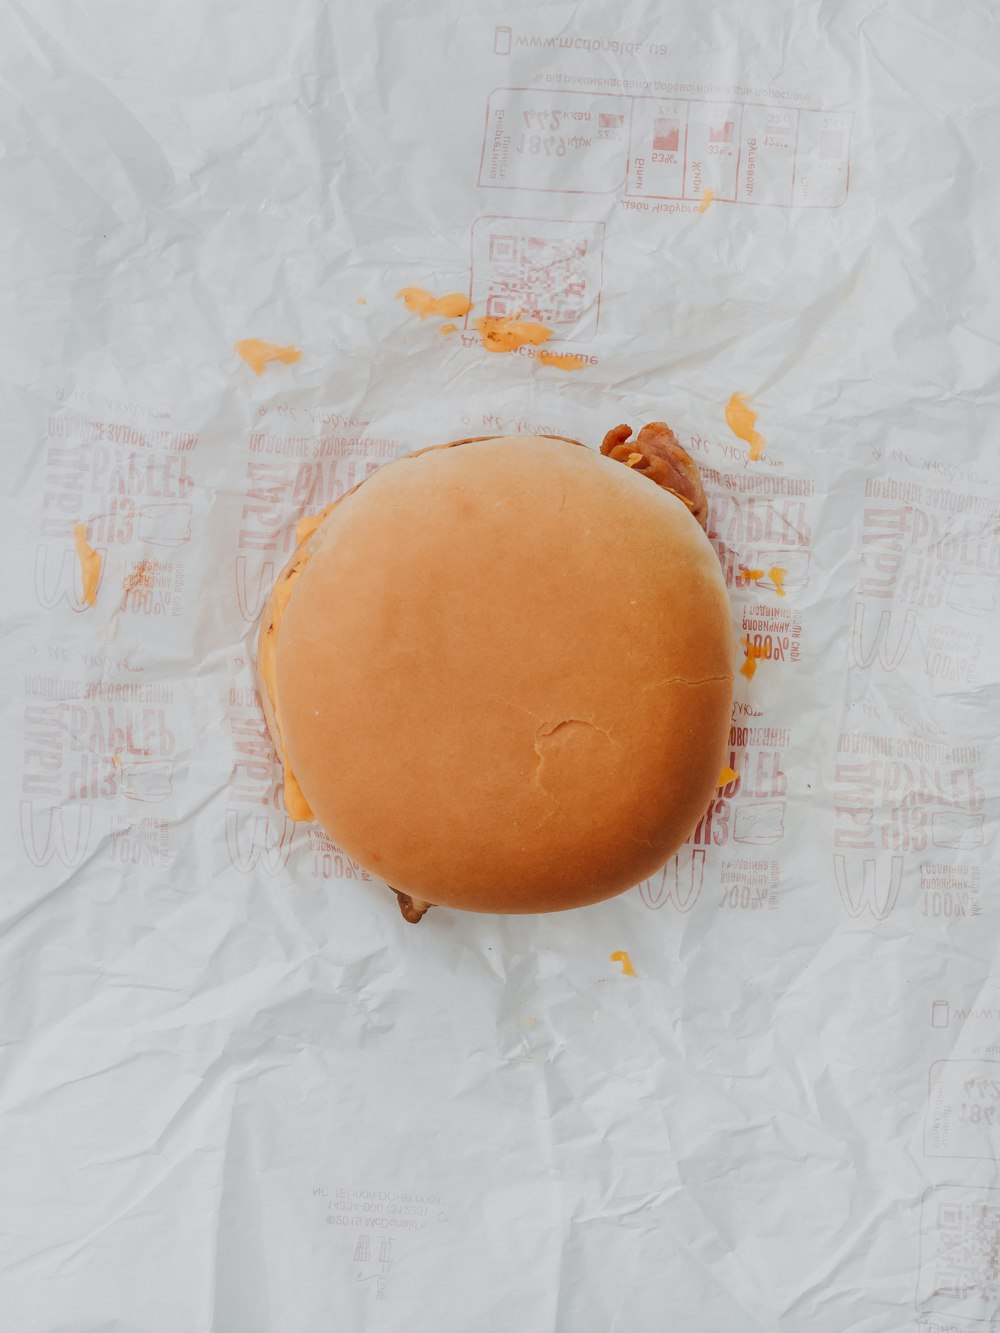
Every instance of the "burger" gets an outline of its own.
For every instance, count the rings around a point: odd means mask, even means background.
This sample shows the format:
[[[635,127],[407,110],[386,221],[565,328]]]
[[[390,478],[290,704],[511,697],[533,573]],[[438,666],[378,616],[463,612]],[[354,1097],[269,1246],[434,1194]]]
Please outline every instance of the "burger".
[[[722,572],[706,533],[707,505],[697,467],[665,423],[652,423],[637,434],[625,425],[609,431],[599,452],[573,439],[551,436],[476,437],[419,450],[379,469],[316,516],[300,522],[298,547],[279,576],[261,620],[257,663],[265,715],[284,773],[284,803],[292,820],[317,820],[336,845],[396,892],[404,918],[417,922],[431,905],[488,913],[537,913],[580,907],[617,895],[655,872],[687,839],[716,789],[730,723],[735,641]]]

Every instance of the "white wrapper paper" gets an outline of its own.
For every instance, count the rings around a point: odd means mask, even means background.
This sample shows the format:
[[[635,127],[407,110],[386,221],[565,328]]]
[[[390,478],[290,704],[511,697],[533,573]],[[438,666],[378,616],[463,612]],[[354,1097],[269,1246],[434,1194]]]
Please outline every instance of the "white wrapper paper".
[[[464,4],[62,3],[32,0],[0,14],[0,301],[5,596],[0,1131],[0,1324],[12,1333],[658,1333],[1000,1331],[1000,976],[996,963],[1000,608],[1000,267],[996,261],[999,29],[989,0],[870,3]],[[312,828],[285,819],[252,678],[253,621],[293,541],[294,523],[400,452],[462,435],[546,431],[596,443],[613,424],[668,420],[703,468],[738,634],[763,654],[734,701],[730,782],[676,860],[620,899],[578,913],[505,919],[436,910],[411,928],[386,890]],[[574,374],[484,349],[465,323],[449,337],[393,300],[404,285],[471,293],[475,315],[523,312],[555,330],[549,347],[588,358]],[[105,562],[95,607],[84,606],[71,529],[83,521]],[[730,394],[748,394],[767,447],[757,462],[724,423]],[[232,349],[250,336],[303,350],[256,378]]]

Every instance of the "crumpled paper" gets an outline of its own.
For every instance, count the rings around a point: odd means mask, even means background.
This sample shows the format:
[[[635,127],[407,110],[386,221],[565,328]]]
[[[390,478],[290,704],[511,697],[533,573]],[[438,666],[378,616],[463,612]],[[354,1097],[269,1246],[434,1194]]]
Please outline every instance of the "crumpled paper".
[[[97,10],[40,0],[3,9],[0,287],[6,471],[3,840],[0,1310],[17,1333],[315,1333],[324,1329],[656,1333],[667,1328],[842,1333],[1000,1329],[1000,984],[996,975],[1000,559],[996,77],[1000,31],[988,3],[667,5],[409,6],[105,4]],[[597,443],[611,425],[667,419],[703,469],[735,627],[757,669],[737,685],[728,782],[677,859],[621,899],[571,914],[502,919],[433,910],[417,928],[402,922],[393,897],[318,832],[285,820],[253,682],[254,621],[302,517],[401,452],[465,434],[546,431]],[[554,330],[546,349],[587,358],[572,374],[523,353],[490,355],[465,320],[449,335],[393,297],[409,285],[470,295],[475,316],[523,314]],[[84,607],[71,529],[82,521],[104,564],[95,607]],[[731,394],[744,394],[767,446],[755,461],[724,421]],[[256,377],[232,348],[251,337],[303,352]]]

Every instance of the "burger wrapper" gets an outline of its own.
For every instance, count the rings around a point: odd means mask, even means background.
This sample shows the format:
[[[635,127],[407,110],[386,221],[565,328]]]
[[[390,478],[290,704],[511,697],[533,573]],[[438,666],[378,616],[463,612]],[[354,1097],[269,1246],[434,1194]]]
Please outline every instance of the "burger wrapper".
[[[599,6],[177,4],[159,8],[107,0],[102,6],[10,5],[0,14],[5,156],[0,243],[5,523],[3,1022],[0,1298],[4,1327],[24,1333],[503,1331],[558,1333],[765,1330],[874,1333],[1000,1329],[1000,985],[996,973],[1000,548],[997,28],[991,6],[632,3],[613,16]],[[606,905],[560,915],[506,919],[434,910],[411,928],[384,887],[320,832],[285,818],[252,670],[256,621],[303,517],[403,452],[469,434],[545,432],[597,444],[611,425],[668,420],[701,467],[746,673],[738,678],[726,783],[683,851],[651,879]],[[529,319],[552,331],[546,344],[491,354],[470,322],[483,315]],[[473,299],[469,319],[418,318],[393,297],[405,285]],[[72,532],[80,522],[103,562],[95,606],[85,605]],[[249,337],[302,351],[255,373],[232,349]],[[725,424],[734,392],[757,414],[755,455]]]

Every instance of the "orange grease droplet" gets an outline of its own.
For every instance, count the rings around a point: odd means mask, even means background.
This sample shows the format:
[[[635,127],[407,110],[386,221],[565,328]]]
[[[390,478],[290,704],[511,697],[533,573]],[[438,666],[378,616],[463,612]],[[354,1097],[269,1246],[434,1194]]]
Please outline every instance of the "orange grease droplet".
[[[637,976],[627,951],[619,950],[610,954],[610,961],[621,964],[622,975],[635,977]]]

